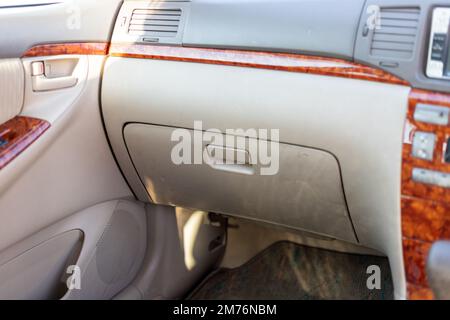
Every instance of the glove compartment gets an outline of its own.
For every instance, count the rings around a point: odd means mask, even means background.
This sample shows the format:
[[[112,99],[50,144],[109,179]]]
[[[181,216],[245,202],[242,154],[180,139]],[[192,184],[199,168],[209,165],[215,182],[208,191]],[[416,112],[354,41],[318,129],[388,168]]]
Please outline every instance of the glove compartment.
[[[272,163],[255,161],[251,163],[244,159],[242,163],[230,163],[209,161],[204,155],[199,163],[194,164],[195,138],[202,135],[202,131],[163,126],[134,123],[130,123],[124,127],[124,139],[132,161],[140,178],[154,203],[185,207],[244,217],[310,231],[349,241],[355,241],[355,237],[349,217],[345,201],[338,162],[334,156],[327,152],[316,149],[281,143],[277,145],[277,150],[271,149]],[[189,153],[188,160],[183,163],[174,158],[178,154],[177,146],[184,141],[175,142],[173,133],[177,131],[185,134],[188,141],[183,154]],[[238,149],[253,158],[255,154],[249,146],[262,149],[271,143],[267,141],[246,137],[243,149]],[[204,139],[201,145],[201,152],[207,155],[212,145]],[[237,137],[227,134],[220,134],[224,142],[235,141]]]

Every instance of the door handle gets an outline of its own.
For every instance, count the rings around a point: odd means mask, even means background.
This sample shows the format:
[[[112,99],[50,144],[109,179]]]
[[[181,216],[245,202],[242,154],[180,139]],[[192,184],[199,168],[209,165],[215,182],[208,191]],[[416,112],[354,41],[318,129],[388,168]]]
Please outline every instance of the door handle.
[[[72,87],[76,85],[78,81],[78,78],[72,75],[64,75],[60,76],[48,77],[45,69],[45,65],[43,61],[37,61],[32,63],[32,81],[33,91],[47,91],[60,89]]]
[[[252,163],[249,152],[246,150],[213,145],[206,145],[207,164],[217,170],[225,171],[242,174],[249,175],[255,175],[255,168]]]
[[[77,84],[78,79],[73,76],[68,76],[53,78],[48,78],[44,75],[37,76],[33,76],[33,91],[44,91],[53,90],[71,87]]]

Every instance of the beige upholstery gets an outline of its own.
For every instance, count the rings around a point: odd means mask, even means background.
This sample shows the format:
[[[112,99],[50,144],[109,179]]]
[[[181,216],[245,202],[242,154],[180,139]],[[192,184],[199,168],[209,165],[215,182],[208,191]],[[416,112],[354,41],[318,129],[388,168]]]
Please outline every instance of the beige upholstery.
[[[5,122],[20,113],[23,104],[24,94],[24,71],[20,59],[4,59],[0,61],[0,124]]]

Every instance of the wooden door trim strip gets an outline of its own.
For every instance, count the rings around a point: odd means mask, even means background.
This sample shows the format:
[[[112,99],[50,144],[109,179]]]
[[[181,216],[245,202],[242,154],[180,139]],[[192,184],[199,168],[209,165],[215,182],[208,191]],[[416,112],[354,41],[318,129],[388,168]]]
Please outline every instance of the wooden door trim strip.
[[[34,46],[27,50],[21,57],[27,57],[47,56],[58,55],[72,54],[79,55],[107,55],[108,53],[109,43],[103,42],[80,42],[76,43],[64,43],[42,44]]]
[[[0,169],[4,168],[9,163],[21,153],[46,131],[50,126],[49,122],[40,119],[22,116],[17,116],[0,125],[0,137],[2,144],[0,147]]]

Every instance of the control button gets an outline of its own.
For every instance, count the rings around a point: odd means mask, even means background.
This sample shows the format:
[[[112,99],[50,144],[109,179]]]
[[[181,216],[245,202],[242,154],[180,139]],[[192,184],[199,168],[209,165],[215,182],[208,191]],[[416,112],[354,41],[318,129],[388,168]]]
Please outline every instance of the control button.
[[[433,158],[435,144],[436,136],[435,134],[431,133],[417,131],[414,135],[413,139],[412,148],[412,156],[422,159],[427,160],[432,160]]]
[[[436,174],[435,176],[436,171],[433,171],[425,169],[413,168],[412,175],[412,180],[416,182],[428,184],[436,184],[437,180],[436,179]]]
[[[422,122],[446,126],[449,122],[449,115],[450,109],[445,107],[419,103],[416,107],[414,114],[414,120]]]
[[[428,61],[426,73],[428,77],[433,78],[437,78],[441,79],[443,75],[443,73],[444,65],[442,61],[435,61],[430,59]]]
[[[440,186],[438,187],[450,188],[450,174],[426,169],[417,168],[413,168],[412,175],[412,180],[416,182],[433,185]]]
[[[437,60],[442,61],[445,47],[446,38],[446,34],[440,33],[435,33],[433,37],[431,52],[431,59],[433,60]]]

